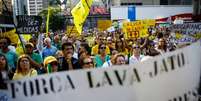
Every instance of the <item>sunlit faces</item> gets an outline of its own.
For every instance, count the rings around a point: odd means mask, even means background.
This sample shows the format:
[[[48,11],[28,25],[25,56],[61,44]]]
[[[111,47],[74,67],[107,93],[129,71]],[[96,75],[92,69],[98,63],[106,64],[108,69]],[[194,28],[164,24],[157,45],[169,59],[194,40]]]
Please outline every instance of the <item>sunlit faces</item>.
[[[23,70],[24,69],[25,70],[30,69],[30,63],[29,59],[24,57],[25,58],[21,58],[20,62],[19,60],[20,64],[20,68]]]

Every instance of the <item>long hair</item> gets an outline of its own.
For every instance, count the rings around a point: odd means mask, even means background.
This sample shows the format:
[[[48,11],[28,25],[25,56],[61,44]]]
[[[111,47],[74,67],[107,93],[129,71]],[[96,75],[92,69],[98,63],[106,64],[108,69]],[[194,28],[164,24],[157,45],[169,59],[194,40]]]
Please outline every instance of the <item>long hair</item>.
[[[3,57],[4,58],[6,62],[5,69],[7,72],[9,70],[8,66],[8,62],[5,56],[6,55],[0,54],[0,57]]]
[[[22,68],[20,66],[20,62],[22,59],[23,58],[27,58],[29,61],[30,63],[31,59],[30,56],[26,54],[21,55],[18,59],[17,64],[17,68],[16,72],[19,73],[23,72],[22,71]],[[31,66],[31,62],[30,64],[30,68],[33,68]]]
[[[120,52],[124,52],[126,47],[124,46],[126,46],[123,40],[117,39],[119,40],[116,40],[115,46],[117,51]],[[117,42],[121,42],[123,44],[120,46],[116,45],[119,43]]]

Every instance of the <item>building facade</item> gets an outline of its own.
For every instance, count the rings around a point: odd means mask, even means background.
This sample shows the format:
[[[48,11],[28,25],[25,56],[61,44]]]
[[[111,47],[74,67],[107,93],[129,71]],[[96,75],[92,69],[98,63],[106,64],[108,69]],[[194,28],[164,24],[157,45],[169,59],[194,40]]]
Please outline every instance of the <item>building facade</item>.
[[[27,0],[27,11],[28,15],[37,15],[43,8],[43,0]]]
[[[12,0],[4,0],[5,3],[7,7],[9,12],[12,12]],[[6,10],[5,6],[4,5],[2,0],[0,0],[0,14],[2,14],[4,10]]]

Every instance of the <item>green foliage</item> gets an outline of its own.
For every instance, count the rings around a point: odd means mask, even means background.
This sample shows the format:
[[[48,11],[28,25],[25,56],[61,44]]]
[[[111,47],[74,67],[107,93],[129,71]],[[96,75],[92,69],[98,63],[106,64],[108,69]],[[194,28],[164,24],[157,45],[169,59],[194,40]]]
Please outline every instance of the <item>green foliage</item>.
[[[64,27],[65,23],[65,17],[61,15],[61,11],[60,7],[56,6],[51,6],[50,8],[49,6],[50,12],[49,29],[53,30],[51,31],[55,31],[59,30],[64,29],[65,25]],[[39,13],[39,16],[42,16],[44,21],[42,22],[46,22],[47,18],[48,10],[47,8],[43,10]]]

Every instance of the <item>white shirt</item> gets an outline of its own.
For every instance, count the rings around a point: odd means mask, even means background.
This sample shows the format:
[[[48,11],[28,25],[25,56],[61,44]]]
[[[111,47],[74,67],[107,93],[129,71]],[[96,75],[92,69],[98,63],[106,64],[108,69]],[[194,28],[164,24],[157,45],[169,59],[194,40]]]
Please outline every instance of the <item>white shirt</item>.
[[[141,61],[144,56],[145,55],[140,55],[139,58],[138,58],[133,55],[129,58],[129,64],[134,64],[138,62],[142,62]]]
[[[103,62],[105,63],[101,66],[104,68],[106,68],[112,66],[112,63],[110,59],[109,61]]]

